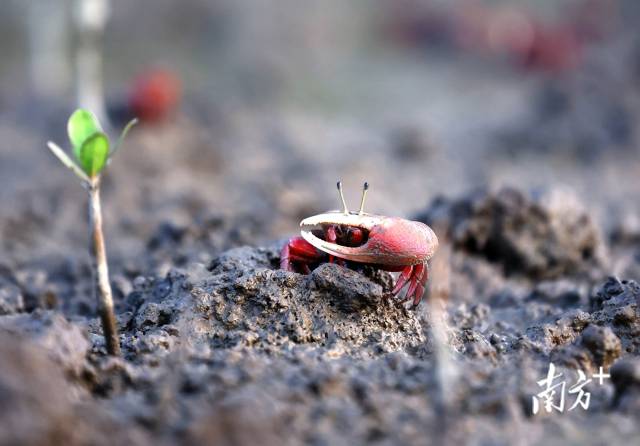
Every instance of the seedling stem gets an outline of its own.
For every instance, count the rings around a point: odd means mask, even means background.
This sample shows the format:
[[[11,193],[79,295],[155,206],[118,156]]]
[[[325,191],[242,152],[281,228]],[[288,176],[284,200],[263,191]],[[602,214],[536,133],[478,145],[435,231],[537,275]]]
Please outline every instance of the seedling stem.
[[[118,333],[113,305],[112,290],[110,285],[106,251],[102,226],[102,217],[100,195],[99,178],[95,178],[89,185],[89,215],[90,237],[90,251],[92,255],[93,264],[96,272],[96,284],[98,292],[98,309],[102,324],[107,351],[111,355],[117,356],[121,355]]]
[[[108,137],[103,131],[99,121],[89,110],[79,109],[72,114],[67,125],[68,133],[76,160],[74,161],[66,152],[53,142],[48,142],[48,146],[54,155],[79,178],[89,193],[89,211],[90,251],[95,274],[96,286],[98,297],[98,310],[102,325],[106,348],[110,355],[119,356],[121,352],[109,277],[107,259],[102,223],[102,217],[100,197],[100,185],[101,173],[122,143],[127,133],[137,120],[133,120],[126,125],[115,147],[111,151]]]

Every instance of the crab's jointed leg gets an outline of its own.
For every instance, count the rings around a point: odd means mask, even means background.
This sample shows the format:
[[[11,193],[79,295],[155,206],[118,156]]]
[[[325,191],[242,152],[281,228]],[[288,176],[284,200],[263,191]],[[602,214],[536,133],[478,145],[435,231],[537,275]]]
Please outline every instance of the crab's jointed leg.
[[[413,298],[413,307],[415,308],[420,302],[424,293],[426,283],[428,279],[428,267],[427,263],[411,266],[407,266],[402,271],[391,294],[393,296],[397,296],[409,281],[409,287],[404,297],[398,303],[403,303],[412,298]]]
[[[413,307],[417,307],[421,300],[425,291],[426,285],[429,278],[429,268],[428,263],[424,262],[424,271],[416,292],[414,296]]]
[[[420,282],[424,273],[425,267],[424,269],[424,264],[419,264],[414,267],[414,269],[411,282],[407,292],[408,297],[414,296],[415,293],[421,291],[417,288],[420,286]]]
[[[406,284],[412,276],[413,270],[413,266],[409,265],[404,268],[398,278],[395,286],[391,293],[394,296],[398,294]]]

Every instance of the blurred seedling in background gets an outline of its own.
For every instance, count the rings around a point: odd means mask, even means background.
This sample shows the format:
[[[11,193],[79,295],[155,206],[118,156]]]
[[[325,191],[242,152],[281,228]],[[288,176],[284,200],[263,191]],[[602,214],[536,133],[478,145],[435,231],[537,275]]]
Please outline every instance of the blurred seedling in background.
[[[110,14],[111,0],[75,0],[72,6],[75,29],[75,83],[78,106],[90,109],[108,126],[104,93],[103,70],[103,51],[102,46],[105,30]]]
[[[113,307],[112,291],[109,280],[107,260],[102,225],[102,218],[100,198],[100,183],[102,171],[109,163],[121,145],[126,135],[137,120],[130,121],[124,128],[115,146],[111,150],[109,138],[103,130],[97,118],[90,111],[83,109],[78,109],[70,116],[67,127],[68,135],[72,146],[75,162],[63,149],[49,140],[48,146],[55,156],[80,179],[89,192],[89,206],[90,250],[96,275],[96,282],[98,301],[98,308],[108,353],[112,355],[120,355],[120,348],[116,323]]]

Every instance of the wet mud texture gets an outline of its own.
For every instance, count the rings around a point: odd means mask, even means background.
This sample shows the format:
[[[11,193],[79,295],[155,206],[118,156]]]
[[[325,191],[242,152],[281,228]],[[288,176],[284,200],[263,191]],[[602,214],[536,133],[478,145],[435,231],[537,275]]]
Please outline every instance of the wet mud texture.
[[[603,235],[581,205],[558,206],[553,193],[535,194],[510,188],[470,193],[455,199],[437,198],[415,217],[435,226],[443,245],[432,263],[428,301],[412,312],[385,297],[394,283],[391,274],[366,268],[355,270],[325,263],[306,276],[277,269],[281,241],[230,248],[223,241],[243,228],[225,218],[203,218],[183,227],[164,225],[149,235],[146,259],[156,273],[140,273],[140,266],[115,264],[113,277],[124,358],[107,358],[89,287],[82,284],[86,266],[81,262],[6,264],[0,272],[0,393],[4,402],[0,417],[0,444],[229,444],[499,444],[616,443],[638,437],[640,389],[640,286],[636,281],[606,276],[613,256],[622,249]],[[532,415],[532,397],[542,389],[535,382],[545,377],[551,360],[570,385],[578,380],[578,369],[590,376],[602,367],[612,375],[601,385],[590,383],[590,410]],[[630,272],[637,259],[626,255]],[[174,264],[163,274],[162,264]]]

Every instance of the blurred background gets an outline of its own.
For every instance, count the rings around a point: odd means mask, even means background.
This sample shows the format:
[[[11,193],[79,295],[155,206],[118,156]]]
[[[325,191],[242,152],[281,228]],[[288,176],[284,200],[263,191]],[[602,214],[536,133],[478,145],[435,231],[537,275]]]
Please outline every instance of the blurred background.
[[[44,146],[49,138],[68,148],[64,125],[70,112],[80,104],[97,111],[115,136],[131,115],[142,120],[106,173],[104,194],[107,238],[116,270],[167,233],[180,234],[196,223],[205,228],[199,237],[212,245],[210,253],[198,252],[203,262],[225,245],[256,243],[294,234],[301,217],[338,206],[334,181],[343,179],[348,201],[356,206],[363,180],[371,184],[367,211],[411,217],[438,195],[454,196],[479,188],[507,184],[529,189],[564,187],[582,198],[605,227],[637,212],[638,128],[640,77],[639,4],[633,0],[594,0],[322,1],[127,0],[7,0],[0,15],[0,187],[2,256],[21,263],[38,256],[80,253],[86,244],[84,192]],[[224,239],[212,241],[205,233],[220,224],[229,226]]]

